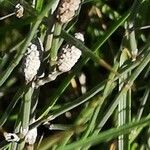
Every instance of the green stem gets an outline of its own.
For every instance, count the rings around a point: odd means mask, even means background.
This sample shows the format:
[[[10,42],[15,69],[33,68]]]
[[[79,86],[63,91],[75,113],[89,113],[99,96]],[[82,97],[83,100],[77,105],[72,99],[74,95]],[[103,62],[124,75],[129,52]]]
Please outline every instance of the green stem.
[[[129,90],[122,94],[122,96],[120,96],[120,99],[118,105],[118,126],[122,126],[123,125],[129,123],[129,117],[131,116],[129,108],[130,107],[129,105],[129,101],[131,100],[129,96],[129,94],[131,89],[129,89]],[[129,135],[120,135],[118,138],[118,146],[119,150],[125,150],[129,149],[130,145],[129,140]],[[126,49],[127,48],[123,49],[120,57],[120,66],[121,68],[124,64],[126,60],[127,61],[129,59],[128,54]],[[123,81],[126,81],[129,76],[129,73],[127,73],[123,75],[122,78],[119,79],[119,93],[122,88],[124,84]],[[126,38],[125,36],[125,41],[127,42]]]
[[[22,130],[27,129],[29,125],[29,122],[30,118],[29,120],[30,116],[31,104],[32,96],[34,89],[30,87],[28,91],[27,92],[26,94],[25,92],[24,98],[23,111],[22,126]]]
[[[36,10],[40,13],[42,11],[43,3],[44,5],[44,0],[37,0],[36,3],[36,7],[35,5]]]
[[[52,43],[50,54],[50,58],[51,66],[52,66],[56,63],[58,50],[59,46],[59,38],[61,31],[62,27],[62,23],[61,25],[60,23],[56,22],[54,27],[54,31]]]
[[[32,95],[34,90],[31,86],[25,94],[23,100],[24,100],[23,105],[23,110],[22,114],[23,112],[22,117],[22,132],[28,132],[29,128],[30,120],[30,115],[31,105]],[[22,140],[18,145],[17,149],[19,150],[24,148],[25,142],[26,141]],[[24,138],[25,135],[23,135],[23,139]]]

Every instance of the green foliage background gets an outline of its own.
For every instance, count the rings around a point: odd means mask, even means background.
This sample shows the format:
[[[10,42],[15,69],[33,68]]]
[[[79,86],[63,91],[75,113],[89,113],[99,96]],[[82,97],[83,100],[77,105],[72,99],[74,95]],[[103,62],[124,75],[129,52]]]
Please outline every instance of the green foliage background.
[[[56,44],[59,50],[65,42],[74,45],[82,50],[82,57],[72,70],[57,77],[55,81],[50,82],[31,92],[30,85],[25,85],[23,74],[21,72],[22,62],[22,58],[31,40],[37,35],[42,39],[45,48],[46,47],[45,40],[47,30],[50,30],[50,25],[57,23],[49,16],[50,10],[53,6],[54,0],[49,1],[39,0],[35,1],[35,8],[31,8],[32,0],[25,1],[21,1],[25,9],[24,16],[19,19],[13,16],[0,21],[0,128],[1,132],[0,141],[0,145],[1,149],[23,149],[24,145],[24,140],[20,143],[6,142],[3,136],[4,131],[19,133],[18,123],[23,122],[30,128],[38,127],[38,134],[34,149],[39,149],[43,150],[50,149],[68,150],[73,148],[87,150],[87,149],[134,150],[138,149],[142,150],[146,150],[150,149],[150,127],[149,129],[150,119],[149,113],[150,105],[150,47],[150,21],[149,16],[150,0],[145,0],[141,1],[137,0],[132,1],[102,0],[88,0],[82,1],[80,8],[76,13],[76,15],[69,23],[64,25],[61,29],[60,39]],[[31,124],[22,119],[23,112],[29,117],[28,110],[24,109],[27,94],[33,104],[38,103],[34,111],[36,115],[36,122]],[[2,17],[14,11],[14,6],[18,3],[15,1],[0,0],[0,16]],[[86,41],[83,43],[75,39],[73,36],[77,32],[83,32]],[[85,86],[87,90],[86,93],[82,93],[82,85],[79,79],[82,74],[86,79]],[[47,55],[51,55],[51,47],[43,55],[46,60]],[[47,71],[50,65],[49,62],[43,68]],[[50,130],[44,123],[49,120]],[[29,150],[34,146],[25,145]],[[34,106],[28,105],[32,109]]]

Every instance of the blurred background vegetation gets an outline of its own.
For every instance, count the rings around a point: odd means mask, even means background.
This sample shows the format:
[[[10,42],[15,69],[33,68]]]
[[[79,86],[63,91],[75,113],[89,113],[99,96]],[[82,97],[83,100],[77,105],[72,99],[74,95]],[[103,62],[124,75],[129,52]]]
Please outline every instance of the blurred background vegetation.
[[[129,149],[136,150],[146,150],[150,149],[150,129],[149,125],[150,95],[150,60],[146,56],[150,56],[150,21],[149,17],[150,9],[150,0],[127,0],[123,1],[111,0],[84,0],[81,4],[80,9],[76,12],[76,16],[67,24],[62,28],[69,33],[62,35],[66,42],[71,42],[66,36],[78,32],[83,32],[85,40],[83,44],[91,50],[95,56],[103,60],[117,72],[117,74],[106,67],[108,66],[98,62],[95,58],[85,62],[84,58],[91,57],[84,52],[81,59],[75,66],[72,71],[60,75],[56,80],[41,86],[35,95],[38,99],[38,103],[35,112],[37,118],[43,114],[43,111],[51,107],[48,111],[49,115],[53,115],[56,117],[49,122],[51,129],[41,121],[38,127],[38,136],[34,148],[43,150],[46,149],[93,149],[125,150]],[[17,101],[13,110],[7,115],[8,107],[11,101],[16,99],[15,95],[25,84],[24,77],[21,71],[22,61],[17,64],[8,76],[6,80],[3,77],[9,72],[5,72],[21,49],[25,39],[28,38],[33,25],[37,18],[48,4],[51,1],[38,0],[34,2],[40,7],[31,7],[33,0],[21,1],[25,9],[24,16],[20,19],[15,17],[15,15],[0,21],[0,79],[1,83],[0,92],[0,108],[1,128],[8,132],[14,132],[22,104],[22,96],[19,97],[19,101]],[[10,13],[14,12],[14,7],[20,1],[8,0],[0,0],[0,18]],[[47,21],[48,12],[38,27],[38,31],[44,44],[44,38],[45,34],[48,29]],[[3,131],[0,137],[1,145],[1,149],[11,148],[11,143],[4,142]],[[124,126],[121,131],[117,130],[120,126]],[[82,49],[82,44],[77,45]],[[118,141],[118,135],[122,139]],[[6,119],[4,123],[4,116]]]

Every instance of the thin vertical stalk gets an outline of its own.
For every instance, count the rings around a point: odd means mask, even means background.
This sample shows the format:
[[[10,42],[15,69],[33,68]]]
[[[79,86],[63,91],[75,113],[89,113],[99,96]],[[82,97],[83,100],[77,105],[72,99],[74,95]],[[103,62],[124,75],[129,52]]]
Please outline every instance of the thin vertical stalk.
[[[30,116],[31,104],[32,96],[34,89],[35,88],[30,87],[26,93],[24,94],[23,103],[23,111],[22,118],[21,123],[22,121],[21,125],[22,123],[22,132],[28,132],[30,120]],[[22,140],[18,145],[17,150],[20,150],[24,148],[25,142],[26,141]],[[24,138],[25,135],[23,135],[23,139]]]
[[[135,60],[137,55],[137,45],[135,37],[135,31],[129,32],[130,28],[134,28],[135,18],[137,12],[140,4],[140,1],[136,0],[134,0],[132,7],[132,12],[128,20],[127,25],[127,36],[124,37],[124,39],[122,47],[126,47],[122,50],[122,53],[120,59],[120,66],[123,66],[124,62],[128,60],[129,59],[128,52],[126,51],[130,51],[132,55],[132,59]],[[120,98],[118,105],[118,126],[121,126],[130,122],[131,120],[131,110],[130,112],[131,106],[131,88],[129,88],[128,91],[124,92]],[[129,134],[125,134],[127,135],[120,135],[118,138],[118,149],[121,150],[130,150],[130,147]],[[119,86],[119,90],[121,90],[123,86],[122,79],[122,78],[118,80],[121,84]],[[123,75],[124,80],[125,80],[129,77],[130,73],[128,73]]]
[[[23,113],[22,124],[22,130],[27,129],[29,124],[30,116],[31,102],[32,96],[34,89],[31,87],[30,87],[26,94],[24,96]]]
[[[130,106],[129,107],[130,101],[129,103],[130,99],[130,91],[131,89],[127,90],[129,91],[124,92],[120,98],[118,105],[118,126],[121,126],[129,122],[129,119],[131,115],[129,110]],[[130,145],[129,147],[129,135],[120,135],[118,138],[118,149],[120,150],[124,150],[129,149]],[[123,48],[120,58],[120,66],[124,66],[123,65],[126,60],[128,60],[128,53],[126,47],[124,50]],[[119,79],[119,91],[121,90],[124,85],[123,81],[127,80],[129,74],[127,73],[123,75],[122,78]]]
[[[56,22],[54,26],[54,31],[52,43],[50,54],[50,61],[52,66],[56,63],[58,50],[59,46],[59,37],[61,32],[62,26],[63,25],[58,22]]]

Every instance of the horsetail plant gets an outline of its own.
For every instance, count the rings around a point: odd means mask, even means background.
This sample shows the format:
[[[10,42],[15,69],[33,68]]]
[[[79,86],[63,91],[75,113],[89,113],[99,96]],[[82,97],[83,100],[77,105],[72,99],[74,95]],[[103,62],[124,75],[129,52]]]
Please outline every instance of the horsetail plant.
[[[25,141],[21,142],[21,144],[17,146],[20,147],[24,147],[25,142],[26,143],[30,144],[34,144],[36,140],[37,132],[37,128],[35,128],[31,130],[29,130],[29,123],[33,123],[35,119],[33,118],[31,118],[31,103],[34,103],[32,102],[31,102],[33,98],[32,96],[34,92],[33,82],[35,81],[38,75],[38,73],[41,63],[42,59],[42,55],[43,51],[44,50],[43,45],[40,39],[40,38],[37,37],[32,40],[28,47],[24,57],[23,60],[23,71],[25,79],[26,84],[30,84],[31,82],[31,85],[27,91],[24,95],[23,98],[24,98],[23,105],[22,123],[20,130],[20,135],[21,133],[22,138],[25,138]],[[33,121],[31,122],[30,120],[32,119]]]
[[[2,15],[13,13],[0,18],[1,22],[0,31],[1,36],[0,41],[0,117],[0,149],[7,150],[31,150],[35,149],[40,150],[70,150],[73,148],[80,150],[97,149],[131,150],[140,149],[148,149],[150,145],[149,143],[149,127],[150,118],[148,106],[148,100],[150,95],[149,84],[150,58],[150,36],[142,30],[139,30],[141,25],[148,26],[148,20],[146,16],[150,4],[149,0],[140,1],[134,0],[131,7],[128,1],[123,1],[114,5],[109,1],[105,2],[89,0],[54,0],[46,1],[42,0],[24,1],[15,4],[12,12],[7,2],[3,0],[0,5],[5,4],[6,9],[0,9]],[[19,72],[22,67],[22,76]]]

